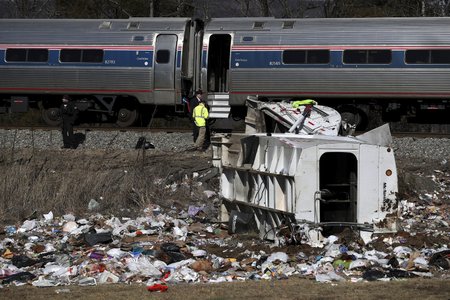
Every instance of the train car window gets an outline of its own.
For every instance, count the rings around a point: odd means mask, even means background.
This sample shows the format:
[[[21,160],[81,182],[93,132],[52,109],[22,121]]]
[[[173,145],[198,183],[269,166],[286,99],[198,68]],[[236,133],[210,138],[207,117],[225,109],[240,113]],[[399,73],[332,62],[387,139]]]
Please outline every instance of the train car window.
[[[60,54],[60,61],[63,62],[81,62],[81,59],[82,51],[78,49],[61,49]]]
[[[111,29],[112,23],[111,21],[104,21],[99,25],[99,29]]]
[[[284,50],[283,53],[283,63],[286,64],[328,64],[330,60],[330,50]]]
[[[310,64],[328,64],[330,61],[330,51],[328,50],[308,50],[307,53],[307,63]]]
[[[25,62],[26,60],[27,53],[27,49],[7,49],[6,51],[6,55],[5,60],[8,62]]]
[[[391,50],[368,50],[368,56],[367,63],[372,64],[390,64],[391,62],[392,53]]]
[[[242,41],[245,42],[252,42],[254,39],[254,37],[250,36],[244,36],[246,37],[242,37]]]
[[[282,27],[284,29],[293,29],[295,22],[296,21],[284,21]]]
[[[343,62],[347,64],[363,64],[367,63],[367,51],[365,50],[344,50]]]
[[[8,62],[47,62],[48,60],[48,49],[7,49],[6,51],[6,55],[5,60]]]
[[[431,50],[431,63],[434,64],[450,64],[450,50]]]
[[[405,56],[405,62],[409,64],[426,64],[430,63],[430,51],[428,50],[407,50]]]
[[[133,41],[144,41],[145,37],[144,39],[144,36],[134,36],[133,39]]]
[[[264,22],[257,22],[253,23],[253,29],[263,29],[264,27]]]
[[[30,62],[47,62],[48,60],[48,49],[28,49],[27,61]]]
[[[95,49],[84,49],[82,52],[82,62],[91,63],[99,63],[103,62],[103,57],[104,53],[103,50]]]
[[[103,62],[103,58],[104,54],[103,50],[99,49],[61,49],[60,54],[60,61],[63,62],[72,62],[95,63],[99,63]]]
[[[387,64],[391,63],[392,54],[391,50],[344,50],[343,62],[347,64]]]
[[[284,51],[283,52],[283,63],[286,64],[304,64],[306,61],[306,50],[286,50]]]
[[[140,25],[140,22],[130,22],[127,27],[128,30],[134,30],[139,29]]]
[[[156,54],[156,62],[160,64],[164,64],[169,63],[170,59],[170,51],[168,50],[158,50]]]
[[[265,24],[265,22],[261,22],[258,21],[254,22],[253,27],[253,29],[263,29]]]

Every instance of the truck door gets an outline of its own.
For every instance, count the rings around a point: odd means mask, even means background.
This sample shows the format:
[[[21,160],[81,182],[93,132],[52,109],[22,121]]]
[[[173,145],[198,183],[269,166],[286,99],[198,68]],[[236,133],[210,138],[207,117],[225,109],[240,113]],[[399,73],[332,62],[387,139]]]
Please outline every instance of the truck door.
[[[177,36],[172,34],[164,34],[162,35],[158,35],[156,41],[156,45],[154,59],[154,94],[155,104],[162,104],[175,103],[176,96],[175,81],[176,56],[177,44]]]
[[[320,204],[320,222],[325,223],[352,223],[357,222],[357,175],[358,162],[356,157],[353,153],[343,152],[328,152],[321,155],[319,165],[321,199]],[[339,226],[332,226],[324,228],[324,234],[336,233],[342,231],[343,228]]]

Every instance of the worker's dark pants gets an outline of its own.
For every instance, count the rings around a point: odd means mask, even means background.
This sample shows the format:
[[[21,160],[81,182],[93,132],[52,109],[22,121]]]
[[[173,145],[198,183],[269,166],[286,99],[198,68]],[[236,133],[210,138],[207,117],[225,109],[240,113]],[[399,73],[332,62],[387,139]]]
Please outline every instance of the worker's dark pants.
[[[198,128],[194,122],[192,122],[193,130],[193,142],[195,143],[198,137],[199,131],[198,133]]]
[[[62,128],[62,132],[64,148],[74,148],[75,146],[73,127],[72,121],[64,120],[63,119]]]
[[[203,149],[207,149],[210,145],[211,132],[210,131],[210,126],[207,122],[206,127],[205,138],[203,146]]]

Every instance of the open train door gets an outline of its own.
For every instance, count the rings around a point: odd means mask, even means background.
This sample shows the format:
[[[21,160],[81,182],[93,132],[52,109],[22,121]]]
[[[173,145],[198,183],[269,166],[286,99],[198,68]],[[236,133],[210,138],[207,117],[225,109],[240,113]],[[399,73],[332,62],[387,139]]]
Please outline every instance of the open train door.
[[[231,43],[231,34],[212,34],[209,39],[208,53],[207,76],[208,104],[210,108],[210,118],[228,118],[230,113],[229,98],[229,78]]]
[[[176,35],[172,34],[157,35],[154,59],[154,104],[162,104],[175,103],[176,99],[175,79],[176,57],[177,41],[178,39]]]

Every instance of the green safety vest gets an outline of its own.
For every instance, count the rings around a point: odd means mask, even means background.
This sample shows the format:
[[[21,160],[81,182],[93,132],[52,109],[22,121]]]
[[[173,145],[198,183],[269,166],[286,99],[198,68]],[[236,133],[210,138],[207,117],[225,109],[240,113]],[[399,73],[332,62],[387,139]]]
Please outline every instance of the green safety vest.
[[[205,127],[206,125],[206,120],[209,116],[208,110],[204,105],[203,103],[200,103],[194,108],[193,113],[193,118],[197,127]]]
[[[306,99],[304,100],[300,100],[294,101],[291,103],[293,108],[299,108],[300,106],[311,105],[317,105],[317,102],[311,99]]]

